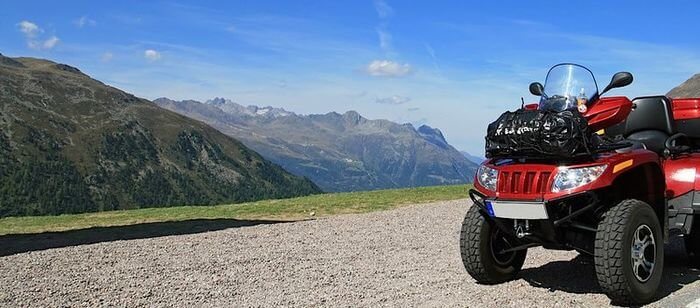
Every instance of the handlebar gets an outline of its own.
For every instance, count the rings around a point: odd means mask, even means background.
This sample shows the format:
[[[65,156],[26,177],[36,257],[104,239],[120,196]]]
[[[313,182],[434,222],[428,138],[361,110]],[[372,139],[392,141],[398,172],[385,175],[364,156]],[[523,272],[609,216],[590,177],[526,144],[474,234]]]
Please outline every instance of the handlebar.
[[[669,154],[675,154],[682,153],[690,151],[690,146],[684,145],[679,146],[675,144],[677,140],[683,138],[687,138],[687,135],[682,133],[677,133],[671,136],[666,140],[664,145]]]

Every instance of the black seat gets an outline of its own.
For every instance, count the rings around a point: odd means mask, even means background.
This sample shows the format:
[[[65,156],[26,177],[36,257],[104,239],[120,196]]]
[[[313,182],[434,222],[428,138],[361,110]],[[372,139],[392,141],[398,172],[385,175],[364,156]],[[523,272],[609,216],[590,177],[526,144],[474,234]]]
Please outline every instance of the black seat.
[[[659,154],[662,154],[665,148],[665,142],[669,137],[675,133],[675,125],[672,110],[671,100],[665,96],[647,96],[633,99],[633,108],[625,123],[624,134],[625,138],[633,142],[641,142],[646,148]]]

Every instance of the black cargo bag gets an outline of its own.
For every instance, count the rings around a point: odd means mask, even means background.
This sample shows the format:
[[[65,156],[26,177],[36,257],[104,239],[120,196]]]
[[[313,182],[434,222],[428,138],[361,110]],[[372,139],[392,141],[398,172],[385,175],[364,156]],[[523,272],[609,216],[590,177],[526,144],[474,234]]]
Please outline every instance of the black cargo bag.
[[[494,122],[489,125],[486,138],[486,158],[572,158],[584,155],[591,155],[592,151],[589,144],[591,135],[586,119],[577,111],[563,111],[559,112],[553,111],[527,110],[522,109],[512,112],[505,112]]]

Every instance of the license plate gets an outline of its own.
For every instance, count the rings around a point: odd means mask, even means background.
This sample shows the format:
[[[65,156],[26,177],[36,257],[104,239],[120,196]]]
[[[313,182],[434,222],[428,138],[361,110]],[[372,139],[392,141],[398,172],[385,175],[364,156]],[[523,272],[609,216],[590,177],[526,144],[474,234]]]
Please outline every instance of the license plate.
[[[548,219],[548,217],[544,202],[527,202],[505,201],[488,201],[487,199],[486,204],[487,210],[491,216],[500,218],[519,219]]]

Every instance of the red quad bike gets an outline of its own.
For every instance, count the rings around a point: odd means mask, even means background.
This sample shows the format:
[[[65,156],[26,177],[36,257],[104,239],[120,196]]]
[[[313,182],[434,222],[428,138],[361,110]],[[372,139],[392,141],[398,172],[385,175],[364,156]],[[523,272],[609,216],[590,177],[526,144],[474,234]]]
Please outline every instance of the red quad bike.
[[[691,260],[697,264],[700,260],[700,104],[700,98],[670,99],[664,96],[639,97],[631,100],[623,96],[600,97],[609,90],[629,85],[634,78],[628,72],[616,73],[607,87],[599,93],[593,74],[587,68],[574,64],[559,64],[549,70],[544,86],[537,82],[530,84],[530,93],[541,97],[540,103],[528,105],[522,109],[576,109],[586,119],[591,132],[608,135],[617,135],[624,148],[595,153],[582,159],[564,160],[526,157],[492,158],[481,164],[469,195],[474,204],[468,211],[462,225],[460,240],[461,256],[467,271],[478,283],[495,284],[513,279],[523,265],[528,248],[538,246],[548,249],[573,250],[593,257],[599,285],[615,304],[643,304],[653,300],[661,281],[664,264],[664,245],[671,236],[683,236]]]

